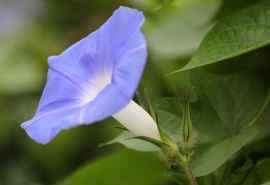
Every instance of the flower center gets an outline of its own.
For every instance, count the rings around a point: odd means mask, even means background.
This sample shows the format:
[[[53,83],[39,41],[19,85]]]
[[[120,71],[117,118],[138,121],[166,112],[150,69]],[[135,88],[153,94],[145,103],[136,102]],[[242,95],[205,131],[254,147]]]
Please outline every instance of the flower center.
[[[89,80],[86,85],[86,92],[83,96],[82,101],[83,99],[83,103],[88,103],[94,100],[97,96],[105,87],[111,83],[112,75],[110,71],[105,71],[103,72],[98,74]]]

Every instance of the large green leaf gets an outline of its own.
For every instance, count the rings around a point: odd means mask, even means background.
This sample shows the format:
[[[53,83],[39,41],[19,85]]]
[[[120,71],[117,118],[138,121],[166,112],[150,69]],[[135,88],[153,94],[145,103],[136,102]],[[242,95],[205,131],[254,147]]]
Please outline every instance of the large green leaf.
[[[169,180],[165,173],[166,169],[159,161],[157,157],[153,154],[147,153],[136,152],[128,150],[124,150],[114,154],[104,157],[78,170],[75,174],[68,178],[58,185],[118,185],[152,185],[161,184]]]
[[[209,174],[213,172],[220,167],[237,152],[243,147],[252,142],[254,142],[263,137],[269,135],[269,109],[267,108],[260,117],[257,121],[258,123],[248,127],[244,129],[238,134],[228,138],[223,141],[216,144],[207,148],[203,152],[195,154],[195,158],[192,162],[192,167],[193,171],[196,176],[203,176]],[[266,181],[270,178],[267,167],[269,167],[269,160],[265,160],[260,162],[256,165],[256,173],[254,171],[254,176],[258,176],[257,174],[260,173],[261,179],[262,181]]]
[[[265,108],[265,101],[269,101],[267,97],[268,93],[268,90],[264,83],[264,79],[257,74],[246,72],[237,73],[221,74],[210,73],[203,69],[198,69],[192,73],[192,80],[197,90],[198,94],[200,94],[200,99],[204,100],[208,99],[209,103],[213,108],[216,113],[223,124],[223,129],[226,129],[227,134],[232,135],[240,131],[244,127],[251,121],[253,120],[260,111],[260,109]]]
[[[197,155],[194,161],[192,161],[192,168],[194,175],[198,177],[207,175],[214,171],[228,160],[231,156],[237,152],[244,146],[252,141],[259,133],[259,128],[260,127],[254,126],[243,131],[239,134],[231,137],[221,142],[216,144],[205,151]]]
[[[217,114],[219,119],[213,122],[208,123],[214,125],[221,122],[220,129],[226,131],[227,139],[217,143],[204,150],[202,153],[197,153],[196,159],[193,162],[194,173],[198,176],[204,176],[214,171],[244,146],[257,137],[260,130],[261,130],[259,126],[248,127],[248,125],[252,125],[260,119],[269,101],[269,95],[267,90],[264,86],[263,80],[258,76],[251,73],[216,74],[210,73],[200,69],[195,72],[193,80],[202,100],[208,100],[208,103],[212,106],[214,110],[212,114]],[[203,104],[207,104],[207,102],[202,102]],[[213,129],[209,128],[210,132]],[[239,93],[244,92],[246,93]]]
[[[194,127],[194,128],[198,133],[198,137],[199,143],[203,145],[205,144],[209,144],[216,143],[220,141],[228,136],[228,132],[226,129],[226,127],[219,117],[218,115],[211,105],[206,97],[203,98],[202,98],[197,102],[192,104],[191,109],[192,107],[191,114],[192,120]]]
[[[187,65],[180,69],[174,72],[188,70],[198,67],[214,63],[237,56],[250,51],[264,46],[270,43],[270,0],[265,0],[259,2],[255,5],[238,11],[225,17],[219,21],[217,23],[207,35],[201,44],[199,48],[191,60]]]

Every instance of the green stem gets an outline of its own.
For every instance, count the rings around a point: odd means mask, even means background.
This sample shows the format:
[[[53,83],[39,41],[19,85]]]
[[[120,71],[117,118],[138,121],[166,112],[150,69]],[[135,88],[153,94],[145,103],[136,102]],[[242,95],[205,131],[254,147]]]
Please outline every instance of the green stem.
[[[182,167],[190,183],[190,185],[198,185],[196,178],[193,174],[191,169],[189,165],[189,160],[188,160],[180,154],[179,155],[179,152],[177,156],[179,165]]]
[[[198,185],[196,178],[193,174],[191,168],[188,166],[184,166],[184,170],[187,177],[190,183],[190,185]]]

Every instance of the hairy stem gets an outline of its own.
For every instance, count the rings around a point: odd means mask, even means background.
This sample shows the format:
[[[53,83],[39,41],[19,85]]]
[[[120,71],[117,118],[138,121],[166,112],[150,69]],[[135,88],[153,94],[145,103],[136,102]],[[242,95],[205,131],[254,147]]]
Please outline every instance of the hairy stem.
[[[188,179],[190,183],[190,185],[198,185],[196,178],[193,174],[192,171],[189,166],[185,166],[184,169],[185,172]]]
[[[183,156],[179,155],[179,152],[178,155],[177,154],[179,164],[183,169],[186,176],[190,183],[190,185],[198,185],[196,178],[193,174],[193,173],[189,165],[189,163],[185,158],[184,160]]]

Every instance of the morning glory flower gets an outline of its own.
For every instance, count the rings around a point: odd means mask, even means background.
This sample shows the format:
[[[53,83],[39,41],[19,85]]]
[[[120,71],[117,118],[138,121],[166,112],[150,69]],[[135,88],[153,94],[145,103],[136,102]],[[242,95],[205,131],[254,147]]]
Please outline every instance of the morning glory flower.
[[[131,8],[123,7],[119,7],[113,14],[100,28],[73,45],[59,55],[49,57],[48,62],[49,66],[47,82],[37,109],[36,113],[32,119],[22,124],[22,128],[26,130],[27,134],[38,143],[45,144],[52,140],[61,130],[66,129],[85,124],[89,124],[100,121],[108,117],[112,116],[122,124],[135,135],[140,136],[144,136],[156,139],[161,139],[156,124],[150,115],[141,107],[132,100],[133,96],[141,77],[147,58],[147,51],[145,38],[141,31],[141,27],[144,21],[143,13]]]

